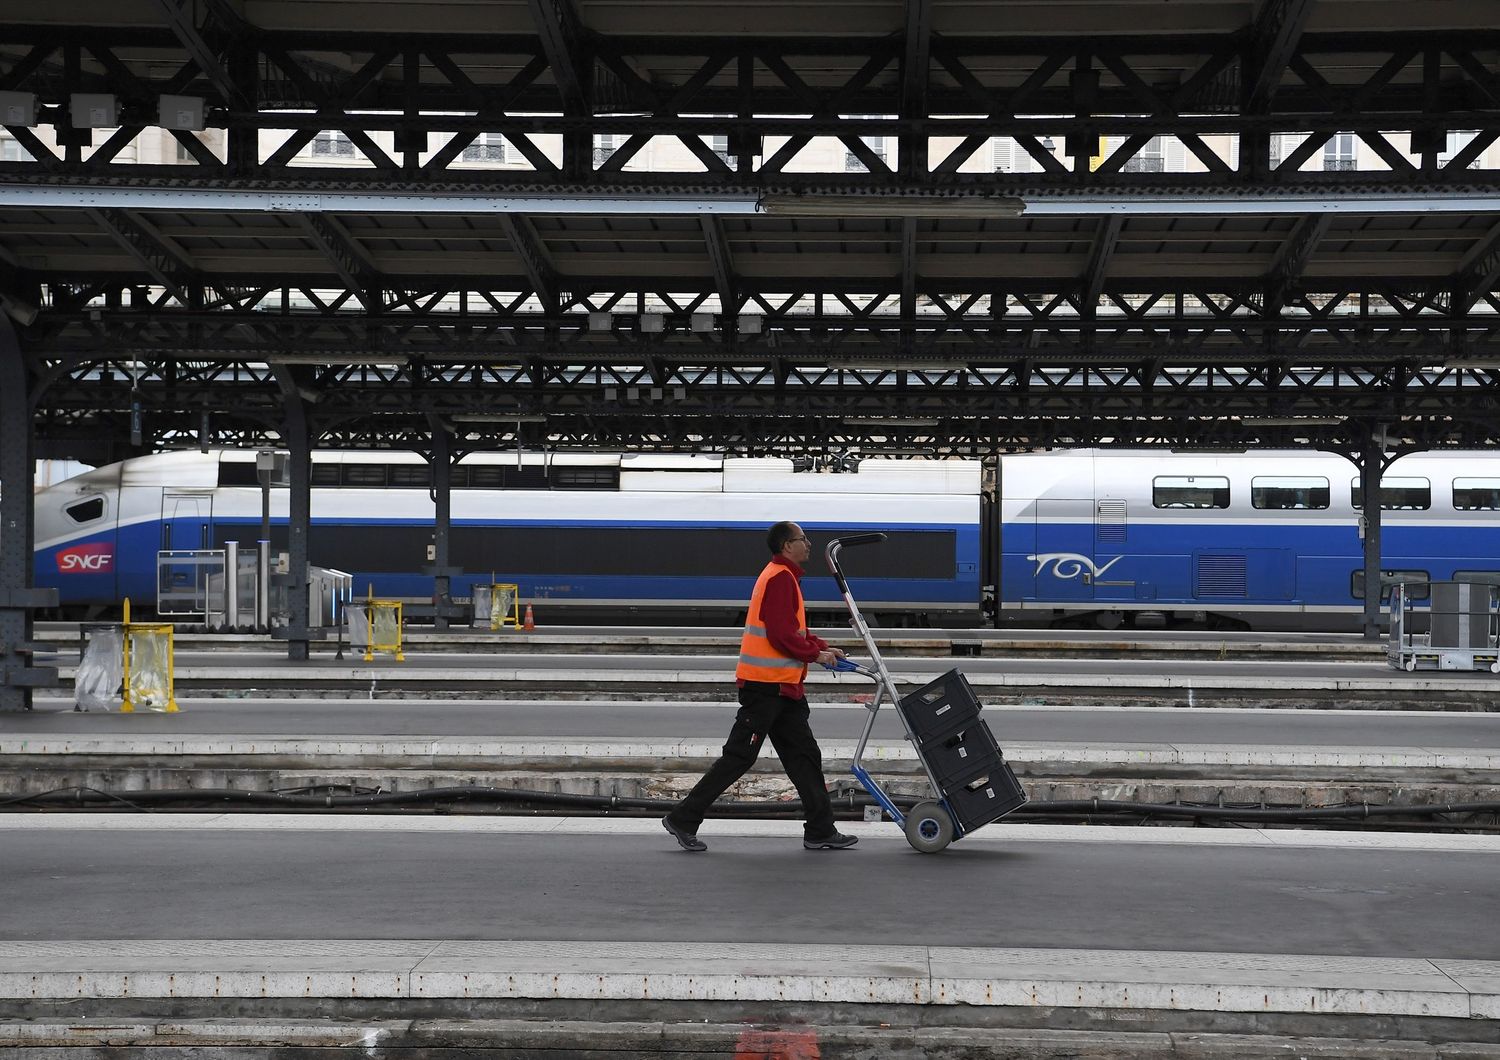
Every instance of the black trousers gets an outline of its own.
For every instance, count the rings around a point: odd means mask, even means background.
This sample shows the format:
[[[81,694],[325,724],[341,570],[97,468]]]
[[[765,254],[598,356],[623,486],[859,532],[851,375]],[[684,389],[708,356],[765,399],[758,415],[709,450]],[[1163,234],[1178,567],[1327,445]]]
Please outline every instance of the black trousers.
[[[804,834],[809,839],[824,839],[837,831],[823,773],[821,752],[809,724],[810,710],[805,698],[791,699],[781,695],[778,684],[747,682],[739,689],[740,708],[721,756],[669,816],[683,829],[696,832],[713,802],[749,770],[757,758],[765,740],[769,738],[800,797],[804,812]]]

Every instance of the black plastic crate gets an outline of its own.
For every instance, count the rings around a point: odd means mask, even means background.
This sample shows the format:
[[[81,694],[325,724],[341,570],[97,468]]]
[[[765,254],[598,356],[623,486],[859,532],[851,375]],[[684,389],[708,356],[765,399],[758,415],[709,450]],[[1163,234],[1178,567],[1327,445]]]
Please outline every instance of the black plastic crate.
[[[947,733],[938,734],[918,745],[920,754],[940,784],[965,776],[973,774],[975,770],[993,761],[1000,761],[999,746],[984,720],[974,719],[961,728]]]
[[[1025,803],[1026,796],[1009,765],[998,755],[983,767],[942,787],[942,793],[955,818],[966,832],[997,820]]]
[[[956,731],[977,720],[981,706],[961,671],[954,669],[907,695],[899,701],[898,707],[918,742],[924,743],[935,736]]]

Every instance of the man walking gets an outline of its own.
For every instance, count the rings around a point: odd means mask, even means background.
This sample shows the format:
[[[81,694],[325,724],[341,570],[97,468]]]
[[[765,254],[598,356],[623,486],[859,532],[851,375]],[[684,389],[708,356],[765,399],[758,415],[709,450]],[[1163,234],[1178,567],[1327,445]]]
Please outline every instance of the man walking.
[[[830,665],[844,654],[808,631],[800,581],[812,547],[801,527],[794,522],[778,522],[768,530],[767,541],[772,557],[758,577],[749,604],[736,673],[740,708],[721,756],[686,797],[663,818],[663,824],[683,849],[699,853],[708,847],[696,834],[712,803],[752,767],[766,738],[770,739],[801,800],[804,814],[804,847],[811,850],[844,849],[856,845],[857,838],[837,831],[822,769],[821,752],[809,724],[810,711],[802,688],[809,662]]]

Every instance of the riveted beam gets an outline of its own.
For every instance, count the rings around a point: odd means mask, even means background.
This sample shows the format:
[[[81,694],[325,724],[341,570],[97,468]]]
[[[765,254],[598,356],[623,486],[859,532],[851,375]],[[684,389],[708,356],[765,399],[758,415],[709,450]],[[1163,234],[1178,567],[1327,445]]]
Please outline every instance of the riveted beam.
[[[932,0],[906,0],[904,26],[904,43],[900,106],[900,115],[905,123],[900,139],[900,172],[906,176],[926,173],[928,166],[928,149],[926,132],[917,128],[918,123],[924,123],[929,113],[928,98],[932,36]]]
[[[914,324],[916,313],[916,291],[917,269],[916,232],[917,220],[912,217],[901,218],[900,269],[900,312],[904,323],[908,326]]]
[[[1449,286],[1452,290],[1453,310],[1455,314],[1467,313],[1477,299],[1495,288],[1500,281],[1500,224],[1496,224],[1466,253],[1449,279]]]
[[[299,225],[323,254],[338,274],[346,289],[353,293],[368,311],[379,307],[379,294],[372,294],[370,289],[378,283],[378,270],[366,251],[335,217],[321,213],[304,213],[297,216]]]
[[[722,312],[728,315],[738,310],[737,284],[730,249],[721,219],[706,214],[700,220]]]
[[[560,297],[559,277],[531,221],[525,215],[509,214],[500,216],[500,223],[509,241],[520,260],[528,280],[546,307],[555,307]]]
[[[582,25],[571,0],[528,0],[529,8],[566,114],[580,114],[588,110],[583,85]]]
[[[134,211],[110,207],[89,207],[84,212],[135,259],[157,284],[165,288],[181,303],[190,305],[193,291],[199,288],[202,282],[200,271],[184,250],[165,237],[153,226]]]
[[[1116,215],[1100,219],[1092,242],[1087,264],[1080,283],[1079,312],[1088,316],[1095,314],[1106,276],[1110,259],[1118,242],[1124,219]]]
[[[1299,43],[1315,0],[1264,0],[1251,28],[1249,52],[1251,64],[1242,81],[1247,88],[1246,109],[1251,113],[1260,113],[1268,109]]]
[[[247,107],[248,103],[234,79],[195,23],[193,11],[201,6],[196,0],[157,0],[174,34],[202,73],[209,79],[226,103],[234,107]],[[205,25],[222,18],[222,5],[213,0],[202,7],[205,12]]]
[[[1300,279],[1309,260],[1330,226],[1331,214],[1317,214],[1301,217],[1277,251],[1266,279],[1265,311],[1269,315],[1279,314],[1290,290]]]

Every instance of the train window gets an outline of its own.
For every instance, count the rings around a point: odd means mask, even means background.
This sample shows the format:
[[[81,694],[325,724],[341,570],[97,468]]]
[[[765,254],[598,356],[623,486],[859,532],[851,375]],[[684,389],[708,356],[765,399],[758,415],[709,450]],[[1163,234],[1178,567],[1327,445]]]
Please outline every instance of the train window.
[[[1223,509],[1229,507],[1230,499],[1229,479],[1223,477],[1211,476],[1164,476],[1153,479],[1153,504],[1155,508],[1208,509]]]
[[[1424,600],[1430,597],[1430,579],[1427,571],[1419,570],[1382,570],[1382,579],[1404,582],[1407,586],[1407,600]],[[1355,599],[1364,600],[1364,583],[1365,573],[1362,567],[1351,572],[1351,596]],[[1381,591],[1381,602],[1388,603],[1390,596],[1389,584],[1384,584]]]
[[[77,523],[85,523],[101,518],[105,511],[105,499],[97,496],[72,504],[64,509],[70,519]]]
[[[496,489],[501,487],[503,483],[503,467],[496,465],[476,465],[468,468],[466,486],[472,488],[483,488]]]
[[[1500,479],[1472,478],[1455,478],[1452,484],[1454,509],[1460,511],[1500,510]]]
[[[556,487],[566,489],[616,489],[619,485],[618,468],[601,466],[599,467],[554,467],[552,482]]]
[[[341,466],[341,478],[343,486],[358,487],[385,487],[387,483],[387,469],[386,465],[366,464],[348,464]]]
[[[1254,477],[1252,481],[1252,505],[1255,509],[1270,510],[1320,510],[1330,508],[1330,485],[1328,479],[1320,477]]]
[[[242,461],[221,460],[218,472],[218,485],[222,487],[243,486],[259,487],[259,482],[254,462]]]
[[[315,487],[338,487],[341,483],[340,464],[314,463],[311,469],[311,485]]]
[[[1431,482],[1425,478],[1383,478],[1381,484],[1381,510],[1427,510],[1431,508]],[[1363,493],[1359,479],[1352,479],[1351,484],[1351,499],[1353,508],[1360,511],[1363,507]]]
[[[429,487],[431,483],[430,465],[423,464],[417,465],[397,464],[389,466],[389,485],[393,487]]]
[[[1496,585],[1500,585],[1500,571],[1492,570],[1454,570],[1452,581]]]

